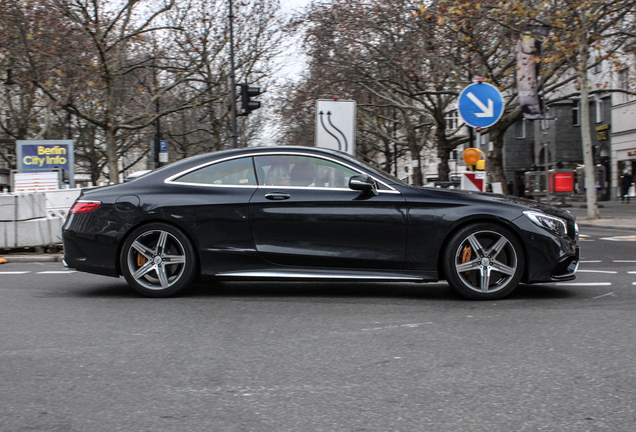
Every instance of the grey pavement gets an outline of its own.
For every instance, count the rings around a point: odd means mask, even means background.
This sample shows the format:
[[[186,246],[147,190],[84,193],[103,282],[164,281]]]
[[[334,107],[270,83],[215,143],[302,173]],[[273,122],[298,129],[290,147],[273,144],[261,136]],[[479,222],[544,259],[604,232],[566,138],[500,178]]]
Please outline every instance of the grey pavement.
[[[573,202],[561,207],[576,216],[579,226],[584,227],[590,227],[631,230],[632,229],[636,230],[636,198],[629,203],[624,204],[619,201],[605,201],[599,202],[600,219],[589,219],[587,216],[587,208],[585,202]],[[59,253],[44,253],[29,252],[14,250],[10,250],[5,252],[0,251],[0,257],[10,263],[27,262],[61,262],[63,259],[63,254]]]
[[[585,202],[575,202],[571,203],[571,207],[564,207],[563,209],[568,211],[576,216],[579,226],[586,227],[611,228],[616,229],[636,229],[636,198],[629,203],[623,204],[619,201],[603,201],[599,202],[599,207],[600,219],[589,219],[587,215],[587,208]]]

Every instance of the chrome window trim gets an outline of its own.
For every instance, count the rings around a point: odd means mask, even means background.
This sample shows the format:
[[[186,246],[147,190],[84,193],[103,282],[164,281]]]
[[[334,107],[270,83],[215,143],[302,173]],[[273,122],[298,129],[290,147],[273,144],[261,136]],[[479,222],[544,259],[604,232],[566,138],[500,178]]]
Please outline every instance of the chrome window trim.
[[[259,185],[258,188],[261,189],[271,189],[286,190],[290,189],[295,190],[300,190],[333,191],[353,191],[349,188],[329,187],[307,186],[286,186],[264,185]],[[379,193],[399,194],[400,192],[396,190],[378,190]]]
[[[178,178],[198,169],[230,160],[248,157],[279,155],[292,156],[304,156],[313,157],[325,160],[344,166],[357,173],[369,175],[377,182],[388,188],[390,190],[378,190],[378,192],[391,193],[400,193],[396,189],[372,175],[364,173],[348,164],[326,156],[309,153],[292,153],[280,151],[274,151],[270,152],[256,153],[232,156],[198,165],[173,175],[164,180],[164,184],[170,184],[187,185],[209,187],[235,187],[244,188],[248,187],[255,188],[267,187],[268,188],[273,187],[280,188],[280,186],[256,185],[226,185],[214,184],[192,183],[174,181]],[[290,186],[285,186],[285,188],[326,190],[352,190],[348,188],[337,188]]]
[[[185,182],[178,182],[174,181],[168,182],[164,179],[164,183],[170,184],[174,184],[192,186],[203,187],[236,188],[249,188],[256,189],[259,185],[240,185],[218,184],[195,183]]]

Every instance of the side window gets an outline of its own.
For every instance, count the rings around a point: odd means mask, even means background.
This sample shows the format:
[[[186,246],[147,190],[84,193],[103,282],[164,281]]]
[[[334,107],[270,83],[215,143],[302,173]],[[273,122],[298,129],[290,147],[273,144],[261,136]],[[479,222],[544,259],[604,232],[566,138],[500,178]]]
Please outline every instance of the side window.
[[[175,182],[184,183],[192,183],[210,185],[231,185],[236,186],[241,185],[256,185],[256,178],[254,172],[253,161],[251,157],[248,158],[234,159],[210,165],[186,174],[176,179]]]
[[[259,185],[319,187],[347,188],[350,177],[360,173],[341,165],[324,159],[306,156],[280,155],[255,157],[255,162]]]

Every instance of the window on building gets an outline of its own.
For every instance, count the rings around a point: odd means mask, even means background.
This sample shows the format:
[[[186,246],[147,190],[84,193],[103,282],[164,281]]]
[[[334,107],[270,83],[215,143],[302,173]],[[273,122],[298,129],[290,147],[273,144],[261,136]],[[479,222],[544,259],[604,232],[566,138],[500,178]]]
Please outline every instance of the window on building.
[[[619,88],[623,90],[629,90],[629,68],[623,68],[618,73],[619,84]],[[629,102],[629,94],[625,93],[621,93],[620,100],[620,102]]]
[[[458,129],[459,119],[458,111],[456,110],[452,110],[447,114],[445,118],[446,122],[446,129],[451,130]]]
[[[593,72],[594,74],[598,74],[602,72],[602,62],[598,62],[594,67]]]
[[[522,139],[526,138],[526,120],[524,119],[520,119],[522,120],[518,120],[515,124],[515,137],[518,139]]]
[[[572,125],[576,126],[580,125],[579,105],[579,101],[573,101],[572,110]]]
[[[453,130],[453,129],[457,129],[459,126],[459,114],[457,110],[453,110],[446,114],[446,129]]]
[[[597,96],[595,96],[595,107],[596,119],[596,123],[600,123],[603,122],[603,102],[601,98]]]

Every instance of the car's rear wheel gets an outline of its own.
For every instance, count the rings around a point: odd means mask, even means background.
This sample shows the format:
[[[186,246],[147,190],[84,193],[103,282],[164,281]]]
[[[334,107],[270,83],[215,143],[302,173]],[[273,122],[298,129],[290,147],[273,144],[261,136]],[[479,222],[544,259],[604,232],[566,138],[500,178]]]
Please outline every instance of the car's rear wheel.
[[[129,235],[122,248],[120,263],[122,272],[126,280],[134,290],[145,296],[154,297],[166,297],[174,295],[186,288],[193,280],[196,274],[197,264],[197,259],[195,251],[188,237],[179,229],[170,225],[162,223],[152,223],[137,228]]]
[[[525,260],[522,246],[518,239],[506,228],[492,223],[479,223],[466,226],[453,235],[446,247],[443,265],[446,278],[450,286],[462,295],[471,299],[486,300],[499,299],[509,294],[518,286],[524,271]]]

